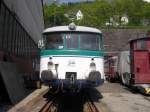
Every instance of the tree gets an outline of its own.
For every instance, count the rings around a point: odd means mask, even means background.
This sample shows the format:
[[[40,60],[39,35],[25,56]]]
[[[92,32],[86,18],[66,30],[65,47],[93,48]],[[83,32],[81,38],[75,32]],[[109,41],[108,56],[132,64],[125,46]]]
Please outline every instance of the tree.
[[[70,18],[75,18],[75,16],[79,9],[80,10],[81,10],[84,16],[82,20],[78,21],[74,20],[75,23],[79,25],[82,25],[95,27],[99,28],[101,27],[105,27],[105,23],[109,21],[111,17],[114,17],[116,22],[120,23],[121,26],[121,17],[125,15],[127,15],[129,19],[129,26],[137,26],[142,25],[141,22],[141,20],[146,19],[150,20],[150,12],[149,14],[150,8],[150,3],[145,2],[142,0],[110,0],[112,1],[104,0],[97,0],[91,3],[85,3],[87,2],[72,4],[63,4],[59,6],[55,5],[57,4],[52,4],[48,6],[46,4],[44,7],[44,14],[45,26],[49,26],[62,25],[67,25],[71,22]],[[67,14],[68,16],[68,17],[66,16]]]

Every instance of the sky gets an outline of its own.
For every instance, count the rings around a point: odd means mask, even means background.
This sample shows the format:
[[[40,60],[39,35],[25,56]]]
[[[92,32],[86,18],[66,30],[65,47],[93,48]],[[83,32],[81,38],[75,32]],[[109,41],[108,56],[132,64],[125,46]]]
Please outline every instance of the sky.
[[[63,3],[74,2],[87,1],[95,1],[93,0],[56,0],[58,3]],[[51,3],[55,1],[55,0],[43,0],[45,4],[46,3]]]
[[[77,2],[84,1],[88,1],[86,0],[57,0],[62,3],[69,2]]]
[[[58,3],[63,3],[74,2],[87,1],[95,1],[93,0],[56,0]],[[49,3],[47,4],[54,2],[55,0],[43,0],[45,5],[45,3]],[[143,0],[149,2],[150,2],[150,0]]]

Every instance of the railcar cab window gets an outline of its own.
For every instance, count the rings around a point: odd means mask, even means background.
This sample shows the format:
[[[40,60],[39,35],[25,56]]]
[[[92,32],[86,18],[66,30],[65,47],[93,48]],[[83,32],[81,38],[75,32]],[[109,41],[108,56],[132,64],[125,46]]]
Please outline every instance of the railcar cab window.
[[[63,49],[64,47],[63,42],[64,38],[63,40],[64,36],[64,35],[60,33],[56,33],[58,34],[49,34],[45,36],[46,49]]]
[[[70,34],[66,34],[66,41],[67,49],[77,49],[79,48],[81,50],[101,50],[100,39],[100,35],[92,33],[91,34],[89,33],[72,33]]]
[[[101,46],[102,40],[102,36],[101,38],[100,34],[93,33],[79,32],[62,32],[64,33],[59,32],[57,33],[55,33],[45,34],[44,37],[45,48],[48,49],[57,49],[62,50],[60,49],[73,50],[86,50],[97,51],[101,50],[102,44]]]
[[[77,49],[78,47],[78,34],[72,33],[68,34],[66,34],[66,43],[67,49]]]
[[[81,34],[80,37],[80,48],[84,50],[101,50],[100,43],[100,36],[96,34]]]

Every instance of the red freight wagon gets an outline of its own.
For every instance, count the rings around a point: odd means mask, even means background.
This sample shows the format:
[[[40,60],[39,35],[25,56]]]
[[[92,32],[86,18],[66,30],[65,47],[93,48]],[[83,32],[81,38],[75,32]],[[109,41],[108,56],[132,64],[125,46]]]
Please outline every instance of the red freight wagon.
[[[116,71],[117,73],[117,60],[118,60],[117,56],[115,56],[108,58],[105,62],[105,72],[107,79],[107,80],[111,81],[115,81],[116,77],[117,78],[116,74],[117,76]]]
[[[137,87],[143,87],[145,92],[150,94],[150,37],[141,38],[135,39],[130,41],[130,48],[131,64],[131,84],[137,85]]]

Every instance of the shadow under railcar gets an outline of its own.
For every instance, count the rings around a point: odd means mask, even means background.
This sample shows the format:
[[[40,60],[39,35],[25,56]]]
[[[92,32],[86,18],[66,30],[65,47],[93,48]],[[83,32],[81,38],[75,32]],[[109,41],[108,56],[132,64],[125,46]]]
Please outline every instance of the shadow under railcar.
[[[42,97],[46,98],[48,100],[53,99],[53,97],[57,97],[55,96],[60,97],[56,100],[58,101],[55,101],[55,105],[57,109],[57,112],[85,112],[85,105],[88,101],[87,102],[87,98],[84,98],[88,95],[89,95],[92,101],[95,102],[99,102],[103,97],[102,95],[97,89],[93,88],[87,88],[89,89],[84,89],[77,93],[65,92],[64,93],[60,92],[56,94],[55,95],[51,94],[51,90]]]

